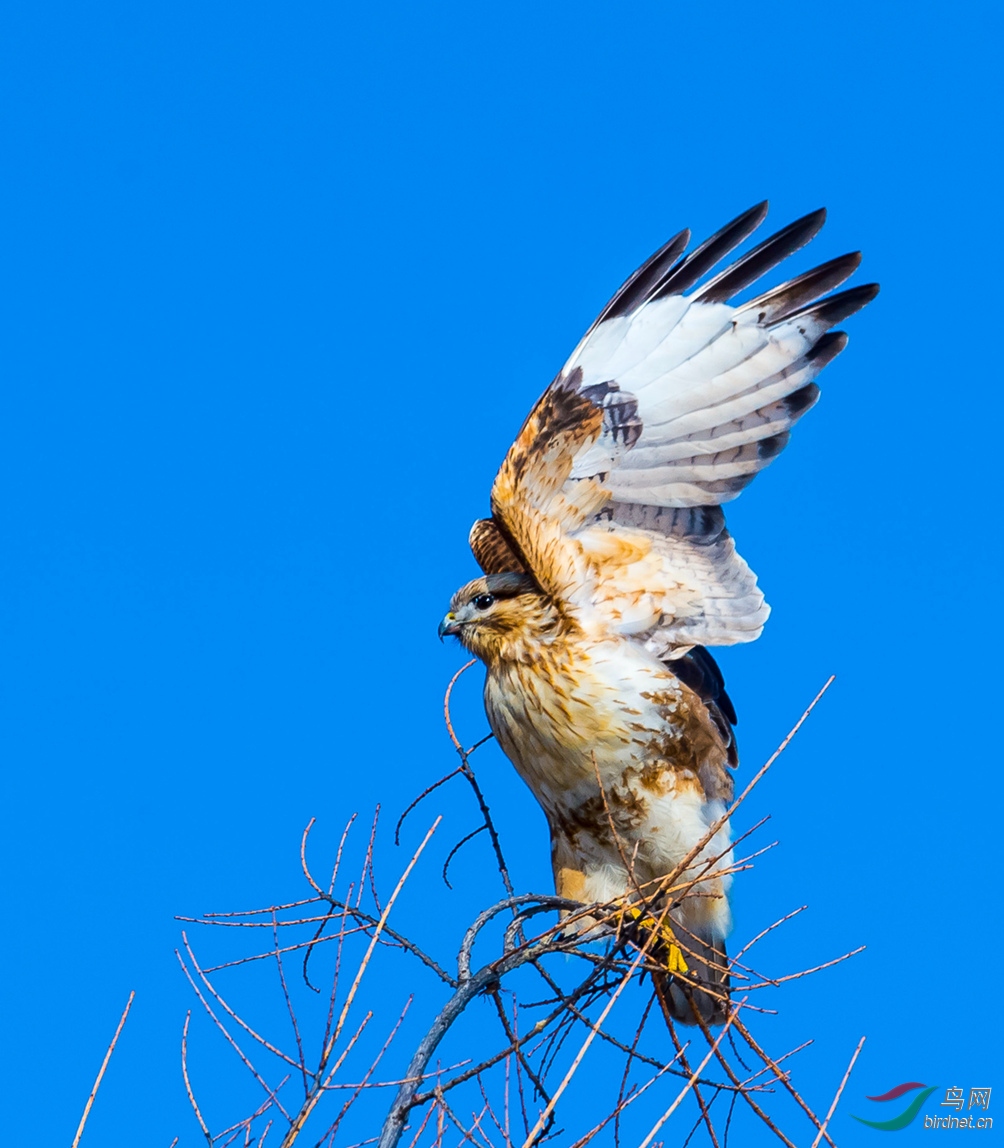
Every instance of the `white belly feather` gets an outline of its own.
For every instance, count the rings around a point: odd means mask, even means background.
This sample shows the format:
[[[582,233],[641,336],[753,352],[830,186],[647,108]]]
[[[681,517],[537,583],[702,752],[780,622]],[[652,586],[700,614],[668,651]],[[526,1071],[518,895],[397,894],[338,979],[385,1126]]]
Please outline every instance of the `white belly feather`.
[[[705,756],[723,753],[703,706],[656,658],[630,639],[615,637],[545,650],[544,657],[531,663],[505,662],[492,667],[486,680],[485,701],[489,722],[500,744],[545,811],[551,828],[554,869],[559,892],[584,903],[610,902],[631,894],[638,884],[667,875],[698,844],[725,808],[721,800],[709,798],[700,777]],[[684,918],[699,933],[723,938],[730,927],[727,893],[731,878],[727,875],[706,880],[685,904]],[[724,854],[715,869],[730,865],[729,826],[725,825],[688,871],[699,871],[703,860]]]

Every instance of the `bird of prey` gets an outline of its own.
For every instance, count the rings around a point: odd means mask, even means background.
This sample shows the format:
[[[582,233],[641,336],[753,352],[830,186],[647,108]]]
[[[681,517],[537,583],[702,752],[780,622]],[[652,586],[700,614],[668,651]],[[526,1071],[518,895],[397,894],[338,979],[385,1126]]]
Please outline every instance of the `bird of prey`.
[[[818,400],[817,374],[847,345],[847,335],[833,328],[877,295],[874,283],[833,293],[859,266],[860,252],[840,256],[739,303],[740,294],[814,237],[824,223],[824,209],[798,219],[718,271],[716,267],[764,221],[767,203],[753,207],[688,253],[689,230],[674,236],[632,275],[610,300],[528,416],[493,481],[490,517],[474,523],[469,543],[484,574],[455,593],[439,635],[453,635],[487,666],[484,699],[490,729],[547,816],[557,895],[584,904],[618,905],[656,936],[663,971],[653,977],[665,1012],[685,1022],[721,1023],[730,987],[724,941],[729,931],[730,839],[727,822],[699,849],[732,800],[736,715],[709,647],[752,641],[759,636],[770,610],[726,528],[722,508],[785,448],[791,428]],[[675,881],[676,898],[662,886],[683,865]]]

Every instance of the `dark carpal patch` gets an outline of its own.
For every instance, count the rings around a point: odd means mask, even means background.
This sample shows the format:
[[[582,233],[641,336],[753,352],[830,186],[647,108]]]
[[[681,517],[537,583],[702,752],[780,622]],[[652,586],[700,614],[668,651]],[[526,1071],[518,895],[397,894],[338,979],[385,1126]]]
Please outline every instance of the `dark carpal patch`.
[[[565,436],[585,439],[592,430],[595,434],[595,419],[601,414],[596,404],[581,394],[582,369],[577,367],[566,375],[559,375],[537,403],[520,432],[516,442],[524,449],[511,452],[509,460],[514,480],[519,484],[528,468],[536,466],[541,456],[550,453],[558,440]],[[536,431],[528,442],[520,442],[529,428]]]
[[[545,404],[540,423],[540,431],[533,445],[533,449],[542,449],[557,437],[579,428],[588,402],[582,395],[582,367],[576,367],[567,375],[559,375],[543,399]]]
[[[602,435],[613,437],[614,442],[622,444],[627,450],[633,447],[643,433],[643,423],[638,414],[638,404],[634,395],[621,389],[617,382],[611,380],[581,388],[579,393],[603,411]]]

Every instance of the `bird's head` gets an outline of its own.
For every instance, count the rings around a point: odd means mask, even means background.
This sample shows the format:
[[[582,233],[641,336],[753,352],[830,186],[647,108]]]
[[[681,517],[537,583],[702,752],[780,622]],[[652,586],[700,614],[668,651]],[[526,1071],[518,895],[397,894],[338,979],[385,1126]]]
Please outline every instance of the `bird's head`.
[[[441,639],[448,635],[456,636],[467,649],[489,665],[499,658],[519,657],[528,637],[540,637],[557,624],[557,614],[532,578],[520,573],[488,574],[469,583],[456,592],[451,601],[450,609],[440,624],[438,632]]]

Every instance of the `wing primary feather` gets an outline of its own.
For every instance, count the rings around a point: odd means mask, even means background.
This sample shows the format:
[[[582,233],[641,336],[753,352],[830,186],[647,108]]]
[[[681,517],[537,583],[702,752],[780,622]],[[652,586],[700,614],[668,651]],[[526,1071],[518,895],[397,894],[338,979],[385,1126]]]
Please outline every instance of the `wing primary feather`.
[[[790,434],[787,430],[760,440],[757,444],[757,452],[758,460],[770,460],[776,457],[784,448],[790,439]]]
[[[736,262],[724,270],[695,292],[693,299],[710,302],[727,302],[738,293],[770,271],[790,255],[808,243],[819,232],[826,220],[826,208],[821,208],[795,221],[773,235],[744,255]]]
[[[691,652],[692,659],[699,663],[704,671],[711,677],[714,687],[710,692],[712,698],[719,706],[731,725],[736,726],[738,721],[734,706],[725,688],[724,677],[717,663],[707,649],[697,645]]]
[[[763,222],[768,210],[768,201],[763,201],[743,213],[698,246],[664,277],[646,298],[645,302],[674,294],[681,294],[690,288],[717,263],[742,242]]]
[[[796,421],[813,406],[820,396],[820,388],[814,383],[809,383],[780,401],[792,422]]]
[[[604,320],[628,314],[645,301],[651,288],[658,283],[677,260],[690,242],[690,230],[684,229],[675,235],[629,276],[605,306],[592,325],[591,330]]]
[[[806,354],[805,359],[818,364],[818,370],[820,371],[845,349],[849,340],[845,331],[827,331],[813,346]]]
[[[674,236],[623,284],[528,417],[495,478],[491,496],[492,517],[476,524],[470,543],[485,573],[526,573],[549,596],[643,642],[646,651],[673,660],[697,645],[730,645],[758,638],[770,610],[726,529],[721,504],[730,501],[785,447],[792,427],[820,398],[815,377],[848,343],[838,324],[876,297],[878,285],[842,287],[861,261],[859,252],[846,253],[736,306],[735,295],[812,239],[826,220],[820,208],[756,243],[744,243],[767,215],[764,202],[734,220],[686,255],[687,231]],[[726,726],[732,715],[727,704],[715,711]],[[714,672],[705,664],[702,675],[718,687]]]
[[[843,283],[860,266],[861,252],[852,252],[829,261],[759,296],[740,307],[740,312],[759,311],[761,322],[772,322],[776,316],[791,313],[819,298]]]
[[[801,318],[810,317],[820,323],[831,326],[842,321],[859,310],[876,297],[880,289],[877,283],[858,286],[825,298],[793,311],[782,314],[772,318],[769,325],[773,327],[781,323],[794,321]]]

